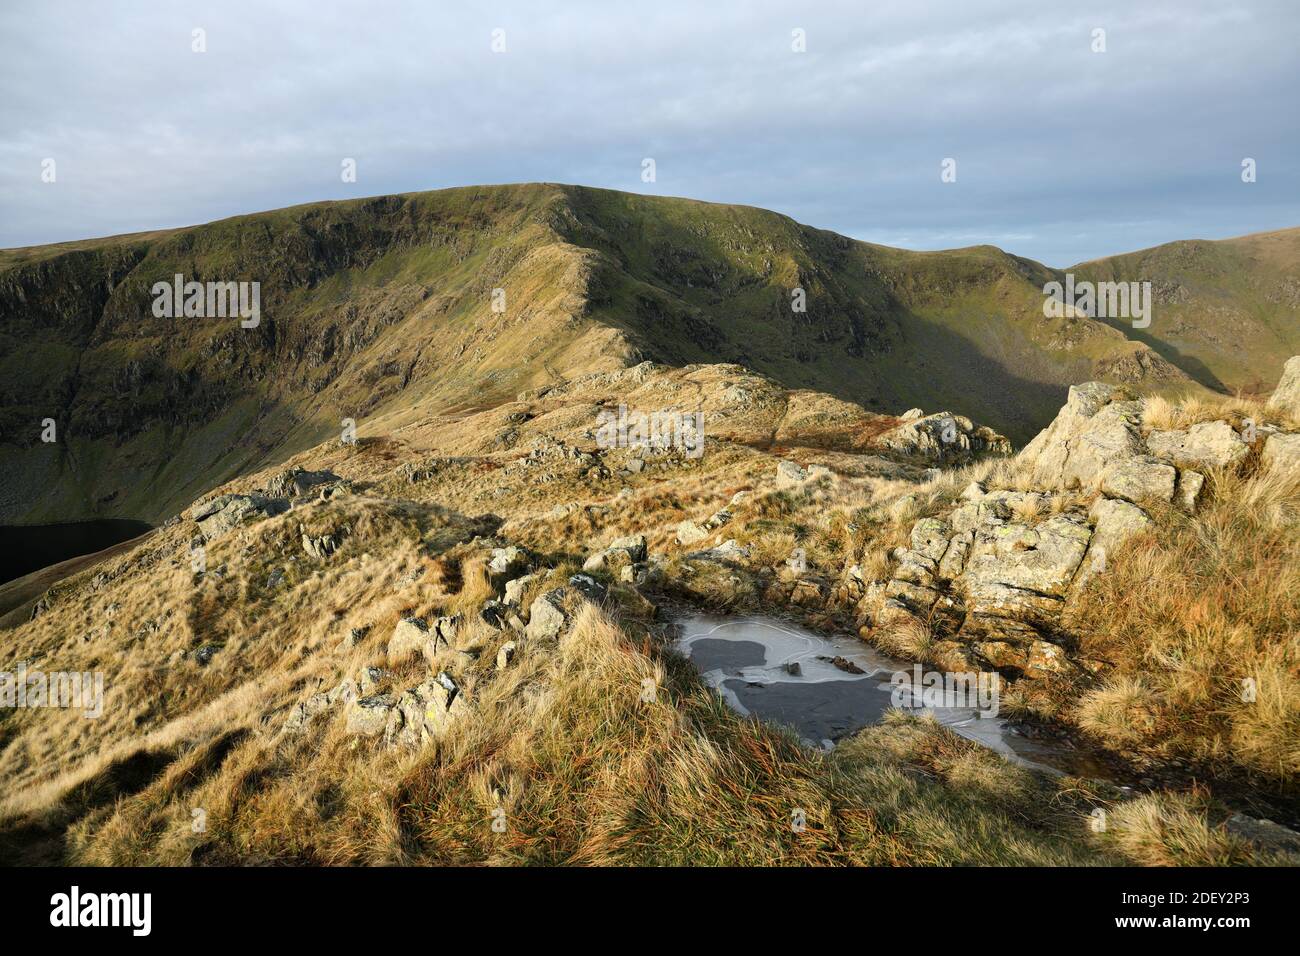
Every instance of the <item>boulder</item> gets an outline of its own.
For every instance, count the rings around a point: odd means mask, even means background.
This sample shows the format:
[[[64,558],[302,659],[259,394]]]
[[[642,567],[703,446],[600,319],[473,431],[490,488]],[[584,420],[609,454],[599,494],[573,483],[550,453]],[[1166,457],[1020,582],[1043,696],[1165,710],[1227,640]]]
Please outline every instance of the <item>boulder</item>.
[[[341,542],[342,535],[337,532],[331,532],[317,536],[311,536],[305,533],[301,537],[303,550],[310,556],[317,559],[323,559],[334,553],[338,548]]]
[[[1138,428],[1141,407],[1139,402],[1112,401],[1114,388],[1106,383],[1090,382],[1070,388],[1067,401],[1051,424],[1026,445],[1019,457],[1034,482],[1041,486],[1054,489],[1095,488],[1100,484],[1104,470],[1112,461],[1129,458],[1142,453],[1143,447]]]
[[[396,701],[392,694],[380,694],[355,699],[347,706],[345,731],[350,735],[376,736],[384,732]]]
[[[501,586],[507,581],[519,576],[528,570],[530,562],[530,556],[525,549],[515,546],[493,549],[487,567],[489,575],[494,586]]]
[[[1174,501],[1184,512],[1193,513],[1197,510],[1205,482],[1205,476],[1199,472],[1189,469],[1179,469],[1178,474],[1178,481]]]
[[[444,671],[403,693],[388,713],[383,730],[385,743],[391,746],[417,747],[441,738],[453,724],[467,715],[469,709],[455,680]]]
[[[646,560],[647,554],[647,540],[645,534],[634,534],[617,539],[608,546],[608,550],[621,550],[627,552],[633,562],[640,562]]]
[[[808,478],[808,471],[796,463],[786,460],[778,461],[775,477],[777,488],[787,487],[801,483]]]
[[[676,533],[676,540],[678,544],[689,546],[697,543],[707,538],[710,534],[695,522],[688,519],[683,521],[678,525]]]
[[[1105,494],[1134,502],[1157,501],[1167,502],[1172,500],[1175,491],[1177,472],[1173,467],[1148,456],[1137,456],[1115,461],[1107,465],[1101,478],[1100,489]]]
[[[1226,421],[1213,421],[1193,425],[1185,431],[1153,431],[1146,438],[1147,447],[1155,456],[1182,466],[1204,469],[1227,467],[1236,465],[1249,454],[1249,446]]]
[[[899,425],[876,438],[876,442],[885,448],[908,455],[915,455],[948,461],[967,461],[984,454],[1007,454],[1012,450],[1009,440],[986,426],[977,426],[968,418],[947,411],[933,414],[900,419]]]
[[[1268,406],[1300,419],[1300,356],[1293,356],[1285,363],[1281,377],[1269,400]]]
[[[1300,434],[1274,433],[1266,439],[1261,456],[1261,465],[1267,469],[1280,469],[1293,475],[1300,474]]]
[[[399,620],[389,641],[387,649],[387,656],[390,662],[404,659],[414,653],[422,651],[430,635],[429,625],[420,618],[407,616]]]
[[[290,713],[283,726],[283,731],[287,733],[294,733],[303,729],[312,718],[328,709],[332,702],[329,695],[324,693],[315,693],[306,701],[298,704],[291,708]]]
[[[583,570],[596,573],[615,573],[625,566],[646,560],[647,548],[645,535],[634,535],[615,540],[610,546],[593,554],[584,562]]]
[[[505,670],[513,660],[517,650],[517,644],[513,641],[506,641],[499,649],[496,658],[496,666],[497,670]]]
[[[1127,501],[1099,497],[1090,508],[1090,516],[1094,522],[1092,549],[1103,548],[1106,554],[1112,554],[1129,539],[1152,528],[1152,521],[1142,509]]]
[[[293,467],[277,476],[267,485],[267,492],[272,497],[292,497],[306,494],[316,487],[341,481],[340,477],[327,469],[319,471],[311,471],[298,467]]]
[[[558,637],[567,621],[563,608],[565,591],[562,587],[541,594],[531,603],[529,620],[526,630],[526,636],[531,640],[552,640]]]
[[[191,516],[198,523],[200,532],[205,540],[213,540],[244,524],[283,513],[290,508],[288,500],[268,498],[258,495],[231,494],[220,496],[192,509]]]
[[[532,573],[513,579],[506,583],[505,587],[504,602],[513,607],[520,607],[527,588],[539,575]]]

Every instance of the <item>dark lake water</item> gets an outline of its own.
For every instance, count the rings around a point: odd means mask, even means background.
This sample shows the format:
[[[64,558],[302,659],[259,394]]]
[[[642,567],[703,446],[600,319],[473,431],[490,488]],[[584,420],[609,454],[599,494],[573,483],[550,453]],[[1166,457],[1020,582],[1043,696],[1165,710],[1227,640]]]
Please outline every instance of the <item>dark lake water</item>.
[[[127,519],[105,519],[84,522],[23,526],[0,526],[0,584],[67,559],[96,552],[138,536],[150,530],[151,526],[146,522]]]

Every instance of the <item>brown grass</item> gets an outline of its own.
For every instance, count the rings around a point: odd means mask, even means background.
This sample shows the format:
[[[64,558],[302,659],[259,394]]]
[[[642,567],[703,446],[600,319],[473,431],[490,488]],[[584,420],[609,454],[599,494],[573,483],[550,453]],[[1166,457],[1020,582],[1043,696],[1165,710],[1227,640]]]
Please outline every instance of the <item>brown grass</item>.
[[[1208,500],[1194,520],[1171,513],[1161,516],[1161,534],[1145,536],[1132,547],[1111,558],[1105,574],[1096,576],[1072,609],[1086,656],[1114,662],[1114,669],[1100,688],[1084,694],[1074,711],[1081,726],[1104,741],[1140,743],[1166,753],[1232,764],[1285,782],[1300,773],[1300,491],[1298,477],[1274,470],[1249,477],[1212,475]]]

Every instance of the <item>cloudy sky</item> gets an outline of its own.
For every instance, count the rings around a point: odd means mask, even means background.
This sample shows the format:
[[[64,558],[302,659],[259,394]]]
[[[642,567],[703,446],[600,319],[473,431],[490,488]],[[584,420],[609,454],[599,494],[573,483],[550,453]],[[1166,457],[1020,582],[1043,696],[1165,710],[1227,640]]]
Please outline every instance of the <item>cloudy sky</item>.
[[[1300,55],[1300,5],[1293,0],[1167,0],[1070,4],[1041,0],[911,2],[728,0],[475,3],[300,0],[194,3],[175,0],[47,0],[3,5],[0,27],[0,248],[188,224],[309,201],[493,182],[556,181],[763,206],[862,239],[922,250],[988,243],[1058,266],[1180,238],[1217,238],[1300,225]],[[342,159],[356,159],[357,182],[341,182]],[[1257,182],[1242,183],[1242,160],[1255,159]],[[942,162],[956,159],[956,182],[941,182]],[[642,160],[655,159],[657,181],[642,182]],[[195,29],[203,29],[207,52],[193,52]],[[1104,30],[1105,52],[1093,52],[1095,30]],[[54,159],[55,182],[41,179],[47,159]],[[804,31],[806,52],[795,52],[794,30]]]

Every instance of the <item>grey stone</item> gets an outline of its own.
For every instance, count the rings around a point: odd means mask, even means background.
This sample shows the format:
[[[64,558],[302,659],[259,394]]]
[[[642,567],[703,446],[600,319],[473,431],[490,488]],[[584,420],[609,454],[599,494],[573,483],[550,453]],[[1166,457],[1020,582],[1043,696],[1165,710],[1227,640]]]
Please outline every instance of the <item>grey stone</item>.
[[[915,524],[910,535],[912,550],[934,561],[940,559],[947,550],[950,536],[950,530],[947,524],[938,518],[929,517],[922,519]]]
[[[1234,466],[1243,460],[1249,452],[1249,446],[1225,420],[1194,424],[1187,431],[1153,431],[1147,436],[1146,443],[1152,454],[1179,465],[1204,469]]]
[[[679,544],[688,546],[699,542],[708,537],[708,532],[689,519],[683,521],[678,525],[676,533],[676,540]]]
[[[1300,418],[1300,356],[1293,356],[1285,363],[1281,377],[1269,400],[1268,405],[1292,416]]]
[[[383,733],[396,700],[391,694],[381,694],[365,697],[360,697],[348,704],[345,729],[348,734],[366,736],[376,736]]]
[[[529,640],[552,640],[559,636],[566,623],[566,617],[563,610],[564,589],[558,588],[544,593],[536,598],[531,604],[529,621],[525,633]]]
[[[266,498],[262,496],[232,494],[221,496],[193,509],[191,515],[199,525],[199,529],[204,539],[209,541],[221,536],[242,525],[283,513],[289,509],[290,504],[287,500]]]
[[[505,603],[514,607],[520,606],[526,589],[538,577],[534,572],[513,579],[506,583],[504,598]]]
[[[421,651],[430,634],[429,626],[423,619],[407,616],[399,620],[389,641],[387,649],[387,655],[390,661],[403,659],[414,653]]]
[[[775,478],[778,489],[801,483],[808,478],[808,473],[804,468],[794,462],[783,460],[778,462]]]
[[[1134,457],[1110,463],[1105,469],[1100,487],[1105,494],[1126,499],[1133,502],[1156,501],[1168,502],[1173,498],[1176,482],[1176,471],[1173,467],[1148,456]]]
[[[1205,476],[1199,472],[1189,469],[1180,469],[1178,473],[1178,481],[1175,496],[1175,503],[1183,510],[1189,513],[1196,513],[1200,498],[1205,482]]]
[[[1261,456],[1261,465],[1267,469],[1279,469],[1294,474],[1300,473],[1300,434],[1274,433],[1266,439]]]

